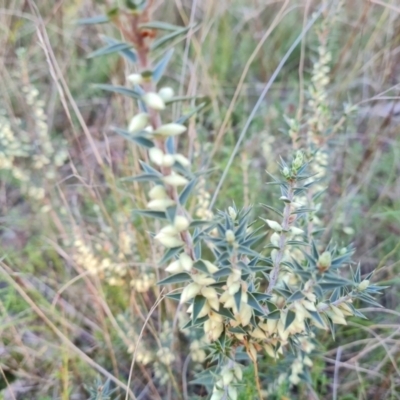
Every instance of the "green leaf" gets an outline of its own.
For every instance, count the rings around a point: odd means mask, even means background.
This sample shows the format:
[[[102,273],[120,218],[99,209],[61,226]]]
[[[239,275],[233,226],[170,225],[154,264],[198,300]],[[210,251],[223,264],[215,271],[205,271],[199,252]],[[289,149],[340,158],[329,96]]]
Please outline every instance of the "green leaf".
[[[137,56],[135,51],[131,48],[129,49],[125,49],[118,52],[126,59],[132,63],[136,64],[137,60]],[[114,45],[122,43],[124,43],[104,35],[101,35],[101,38],[106,44],[110,45]]]
[[[144,24],[140,24],[139,27],[143,29],[152,29],[170,31],[175,31],[183,28],[181,27],[183,26],[179,26],[167,23],[160,21],[152,21]]]
[[[186,122],[194,115],[206,105],[206,103],[204,102],[202,103],[187,114],[182,116],[177,120],[176,119],[176,123],[180,124],[184,124]]]
[[[232,333],[245,334],[247,333],[244,329],[239,326],[235,327],[231,327],[227,330]]]
[[[154,147],[154,143],[149,139],[139,133],[133,134],[128,131],[118,128],[112,128],[113,132],[114,131],[126,139],[134,143],[146,148],[150,148]]]
[[[177,210],[177,209],[176,205],[175,205],[168,207],[166,210],[166,214],[169,221],[172,225],[174,222],[175,218]]]
[[[109,22],[109,18],[105,15],[101,15],[97,16],[88,18],[80,19],[76,21],[76,24],[81,25],[87,25],[100,24]]]
[[[174,247],[176,248],[171,248],[166,251],[161,259],[158,263],[158,265],[163,265],[169,261],[171,259],[178,253],[182,250],[182,247]]]
[[[325,326],[325,322],[324,321],[318,312],[314,311],[307,310],[313,319],[323,326]]]
[[[291,302],[302,299],[305,297],[303,293],[302,292],[298,290],[299,291],[294,292],[287,300],[287,302]]]
[[[278,292],[279,294],[287,299],[293,294],[288,290],[278,287],[274,287],[274,291]]]
[[[203,307],[206,302],[206,298],[204,296],[198,295],[194,297],[193,304],[193,313],[192,315],[193,323],[196,323],[197,318]]]
[[[200,97],[198,96],[177,96],[165,101],[166,106],[180,101],[187,101],[197,99]]]
[[[382,308],[383,307],[380,303],[376,302],[374,298],[364,293],[363,294],[359,294],[358,293],[357,298],[363,301],[376,307]]]
[[[165,212],[159,211],[146,210],[134,209],[136,210],[132,210],[132,214],[138,214],[147,217],[151,217],[151,218],[167,220],[167,216],[166,216]]]
[[[112,44],[101,48],[91,53],[86,57],[89,58],[93,58],[97,57],[111,54],[125,50],[130,48],[131,46],[130,44],[119,42],[121,43]]]
[[[181,293],[176,293],[172,294],[167,294],[166,297],[179,302],[181,297]]]
[[[208,270],[205,264],[202,260],[198,260],[193,264],[193,268],[194,268],[199,271],[204,273],[209,274]]]
[[[213,309],[214,312],[227,318],[234,320],[235,318],[233,314],[230,310],[226,309],[227,308],[220,307],[220,309],[219,310],[215,310]]]
[[[197,178],[194,178],[193,180],[189,182],[180,194],[179,197],[179,203],[183,206],[185,205],[187,201],[197,182]]]
[[[189,26],[184,28],[178,29],[154,41],[152,45],[151,46],[151,50],[155,50],[160,47],[172,40],[185,33],[189,30]]]
[[[173,48],[169,50],[168,50],[163,57],[157,64],[154,68],[152,73],[153,81],[156,83],[160,80],[163,75],[166,68],[173,54],[174,50]]]
[[[219,278],[221,277],[230,275],[232,271],[231,272],[231,268],[224,268],[213,274],[214,279],[215,278]]]
[[[285,324],[285,326],[284,330],[286,330],[292,323],[295,319],[296,315],[293,311],[289,310],[287,313]]]
[[[269,300],[271,297],[272,296],[265,293],[259,292],[252,292],[251,294],[255,299],[257,301],[262,301]]]
[[[176,283],[180,283],[190,281],[192,280],[191,275],[187,273],[181,272],[183,273],[178,273],[168,277],[158,282],[157,281],[157,285],[164,285]]]
[[[300,246],[309,246],[309,243],[302,241],[294,240],[290,240],[286,242],[287,245]]]
[[[278,309],[274,311],[273,311],[268,314],[267,315],[267,319],[279,320],[280,318],[280,310]]]
[[[122,178],[121,181],[130,182],[152,182],[161,183],[161,180],[159,175],[157,175],[149,173],[145,174],[147,173],[132,177],[130,177]]]
[[[212,224],[214,223],[212,221],[202,220],[192,220],[190,224],[190,228],[200,227]]]
[[[291,215],[294,215],[306,213],[314,212],[317,210],[309,208],[302,207],[300,208],[299,208],[291,212]]]
[[[265,311],[261,306],[255,297],[252,293],[248,292],[247,294],[248,296],[248,300],[247,304],[254,309],[258,310],[259,311],[263,314],[265,314]]]
[[[242,289],[240,286],[240,288],[234,295],[235,304],[237,308],[238,311],[240,311],[241,302],[242,294]]]
[[[137,91],[121,86],[117,86],[106,84],[95,84],[94,87],[107,91],[108,91],[120,94],[136,99],[140,99],[140,95]]]
[[[277,209],[273,207],[266,204],[262,204],[260,205],[274,212],[279,215],[279,216],[283,218],[283,213]],[[265,222],[265,219],[261,218],[264,222]]]
[[[194,251],[195,259],[200,259],[201,257],[202,252],[201,241],[198,241],[198,243],[196,243],[194,247]]]

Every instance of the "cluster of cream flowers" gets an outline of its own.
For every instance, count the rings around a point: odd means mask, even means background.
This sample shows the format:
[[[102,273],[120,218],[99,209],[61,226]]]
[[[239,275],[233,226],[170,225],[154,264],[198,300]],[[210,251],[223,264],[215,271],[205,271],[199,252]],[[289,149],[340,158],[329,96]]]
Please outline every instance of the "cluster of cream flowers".
[[[206,181],[203,176],[199,181],[197,194],[196,201],[197,199],[196,206],[196,210],[195,215],[199,218],[205,220],[212,220],[214,215],[212,211],[209,208],[211,198],[210,194],[206,189]]]
[[[212,394],[210,400],[220,400],[224,399],[237,400],[238,396],[237,386],[243,378],[243,374],[242,372],[241,365],[231,360],[229,360],[226,365],[222,368],[216,381],[213,388]]]
[[[43,101],[39,99],[39,91],[30,84],[26,84],[21,89],[30,112],[29,116],[25,121],[17,120],[13,127],[3,111],[0,115],[0,170],[9,170],[12,174],[13,178],[20,182],[21,192],[36,200],[42,200],[45,196],[45,190],[46,180],[55,180],[57,168],[63,165],[68,156],[64,142],[59,145],[60,149],[56,151],[49,134],[47,119],[44,109],[45,105]]]
[[[106,232],[100,232],[94,245],[84,240],[82,235],[78,232],[73,243],[73,248],[74,252],[73,257],[74,261],[80,266],[92,274],[98,275],[101,278],[106,280],[109,285],[114,286],[122,286],[128,282],[135,291],[142,293],[146,292],[155,285],[156,279],[154,272],[142,271],[138,268],[129,268],[129,264],[127,260],[139,261],[134,238],[133,232],[127,230],[126,226],[122,228],[118,236],[118,246],[110,245]],[[100,244],[103,240],[104,245]]]

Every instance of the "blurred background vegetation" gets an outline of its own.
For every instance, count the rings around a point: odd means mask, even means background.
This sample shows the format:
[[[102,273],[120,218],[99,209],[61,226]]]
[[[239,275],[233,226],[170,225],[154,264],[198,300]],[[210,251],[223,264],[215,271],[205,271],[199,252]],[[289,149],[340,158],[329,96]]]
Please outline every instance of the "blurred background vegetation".
[[[124,84],[130,67],[118,55],[96,58],[86,57],[102,45],[101,35],[120,38],[120,33],[110,25],[79,26],[73,21],[101,14],[115,5],[113,0],[1,0],[0,11],[0,399],[85,399],[99,394],[101,383],[111,379],[116,390],[110,398],[123,394],[128,377],[132,355],[144,322],[159,294],[157,259],[150,249],[147,222],[131,217],[131,210],[146,201],[138,186],[120,181],[139,170],[137,148],[112,132],[111,126],[126,126],[136,109],[132,101],[94,89],[93,83]],[[312,367],[312,388],[305,384],[292,389],[283,381],[270,399],[400,399],[400,127],[399,77],[400,71],[400,6],[396,0],[354,0],[342,3],[340,12],[331,17],[327,45],[332,57],[327,97],[333,123],[339,119],[345,103],[358,104],[357,109],[330,141],[329,176],[320,217],[327,227],[326,238],[330,236],[340,245],[353,244],[356,249],[354,259],[362,264],[363,275],[379,265],[374,281],[391,286],[379,300],[385,309],[368,306],[363,310],[369,320],[351,319],[349,326],[338,329],[334,341],[328,332],[321,336],[322,345]],[[193,158],[199,166],[209,163],[215,168],[202,187],[211,198],[247,118],[269,78],[314,11],[323,3],[319,0],[225,0],[162,0],[155,2],[155,19],[183,26],[194,23],[189,33],[178,40],[173,60],[163,80],[179,94],[205,98],[208,106],[190,124]],[[307,92],[320,44],[316,29],[312,28],[284,65],[252,123],[219,194],[215,208],[225,208],[234,202],[239,206],[254,205],[253,218],[269,215],[259,204],[276,202],[276,193],[263,183],[268,181],[266,170],[274,174],[280,156],[286,156],[292,147],[285,118],[301,117],[307,109]],[[179,399],[176,390],[188,398],[207,398],[204,389],[190,383],[199,365],[185,361],[194,339],[183,335],[177,346],[171,321],[175,306],[165,302],[153,316],[140,344],[140,361],[135,368],[132,389],[137,399]],[[275,367],[267,360],[259,362],[266,386]],[[162,363],[164,348],[173,349],[176,358],[170,366]],[[257,398],[248,388],[241,393],[241,399]],[[252,366],[245,371],[249,381],[253,380]]]

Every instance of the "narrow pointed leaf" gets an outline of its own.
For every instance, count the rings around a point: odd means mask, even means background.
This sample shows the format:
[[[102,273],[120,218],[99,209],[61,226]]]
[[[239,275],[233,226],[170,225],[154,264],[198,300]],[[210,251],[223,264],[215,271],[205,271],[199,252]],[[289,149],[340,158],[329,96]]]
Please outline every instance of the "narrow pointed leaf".
[[[81,25],[86,25],[101,24],[109,22],[109,18],[105,15],[101,15],[93,17],[80,19],[76,21],[76,24]]]
[[[94,87],[107,91],[120,94],[136,99],[140,99],[140,95],[137,91],[121,86],[117,86],[106,84],[95,84]]]
[[[285,331],[290,326],[295,319],[296,315],[293,311],[289,310],[287,313],[285,324]]]
[[[168,50],[162,58],[153,69],[153,75],[152,73],[153,81],[156,83],[160,80],[163,75],[168,64],[173,54],[174,50],[173,48],[169,50]]]
[[[206,298],[204,296],[198,295],[194,297],[193,304],[193,311],[192,318],[194,323],[196,323],[197,318],[206,302]]]
[[[181,273],[175,274],[164,279],[158,282],[157,281],[157,285],[164,285],[176,283],[180,283],[190,281],[192,280],[191,275],[183,272]]]
[[[91,53],[86,57],[89,58],[93,58],[101,56],[107,55],[125,50],[130,48],[131,46],[130,44],[119,42],[121,43],[112,44],[101,48]]]

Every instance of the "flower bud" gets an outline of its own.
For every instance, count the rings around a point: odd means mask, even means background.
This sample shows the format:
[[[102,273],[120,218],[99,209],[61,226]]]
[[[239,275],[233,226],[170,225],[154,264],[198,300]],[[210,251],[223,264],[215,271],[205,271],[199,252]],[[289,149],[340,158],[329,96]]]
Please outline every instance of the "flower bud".
[[[156,199],[152,200],[146,205],[149,210],[158,211],[164,211],[169,207],[175,205],[175,201],[171,200],[173,199],[166,198],[162,198],[164,199]]]
[[[165,167],[170,167],[175,163],[175,159],[173,155],[169,154],[165,154],[163,157],[161,165]]]
[[[358,289],[359,291],[363,291],[368,288],[368,287],[370,283],[370,281],[369,280],[365,280],[363,281],[358,285]]]
[[[223,373],[221,379],[222,377],[223,385],[226,386],[227,386],[233,381],[234,377],[233,372],[230,370],[227,371]]]
[[[216,273],[219,269],[218,267],[209,261],[207,260],[202,260],[204,264],[205,264],[207,269],[210,274],[212,274]]]
[[[212,298],[216,298],[219,296],[214,288],[207,287],[203,287],[201,291],[201,294],[208,299]]]
[[[183,269],[188,272],[191,271],[191,270],[193,266],[193,261],[190,256],[185,253],[182,253],[179,257],[180,264]]]
[[[237,282],[233,283],[233,284],[229,286],[228,290],[229,294],[233,296],[236,293],[240,290],[241,286],[239,282]]]
[[[270,242],[271,240],[271,242],[274,246],[279,248],[280,246],[280,237],[279,233],[275,232],[271,235]]]
[[[210,399],[211,400],[221,400],[224,396],[224,391],[220,390],[216,390],[215,392],[214,390]]]
[[[173,174],[163,177],[163,181],[168,185],[176,187],[186,185],[189,181],[184,177],[178,174]]]
[[[155,238],[164,246],[167,248],[172,248],[179,247],[184,245],[184,243],[180,238],[168,235],[162,234],[158,234]]]
[[[235,221],[237,217],[237,214],[233,207],[228,207],[228,211],[230,216],[233,221]]]
[[[293,226],[290,228],[290,232],[295,236],[302,235],[304,234],[304,230],[301,229]]]
[[[296,158],[294,160],[292,164],[293,169],[297,171],[298,170],[300,169],[303,164],[304,156],[303,158],[303,154],[299,149],[296,154]]]
[[[168,225],[164,227],[159,231],[159,233],[156,237],[159,235],[165,235],[174,236],[178,234],[178,232],[175,226],[171,225]]]
[[[260,328],[256,328],[251,332],[251,336],[257,339],[265,340],[266,339],[266,335]]]
[[[235,362],[234,369],[234,373],[238,381],[241,381],[243,377],[242,368],[241,370],[240,364],[236,363]]]
[[[186,126],[180,124],[174,123],[171,123],[160,126],[154,133],[165,137],[174,136],[180,135],[181,134],[187,130]]]
[[[277,258],[279,254],[278,250],[274,249],[272,250],[270,255],[273,262],[275,263]]]
[[[164,186],[160,185],[156,185],[150,190],[148,194],[151,199],[163,199],[167,198],[167,194],[165,189]]]
[[[225,232],[225,237],[228,243],[232,244],[235,240],[235,235],[233,231],[229,229]]]
[[[159,166],[161,166],[163,162],[164,154],[162,150],[156,147],[152,147],[149,151],[149,157],[151,161],[155,164]]]
[[[284,167],[282,171],[283,176],[287,179],[290,178],[290,172],[289,168],[285,167]]]
[[[206,274],[200,273],[192,276],[192,278],[195,282],[199,284],[199,285],[206,286],[210,285],[216,282],[215,279],[211,278],[209,278]]]
[[[266,219],[265,221],[271,229],[272,229],[277,232],[281,232],[282,231],[282,227],[278,222],[271,220]]]
[[[132,133],[135,132],[142,130],[147,126],[149,119],[149,115],[146,113],[140,113],[136,115],[131,119],[128,129],[128,131]]]
[[[193,298],[199,293],[200,289],[201,288],[199,284],[192,282],[194,283],[191,283],[183,289],[181,296],[180,301],[181,304]]]
[[[231,386],[228,387],[228,395],[230,400],[237,400],[238,396],[237,389],[236,387],[231,385]]]
[[[220,306],[220,305],[219,301],[217,297],[210,297],[212,298],[208,298],[207,300],[211,308],[217,311],[219,310]]]
[[[187,167],[190,166],[190,161],[184,156],[180,154],[176,154],[174,155],[175,161],[176,161],[182,165],[183,167]]]
[[[140,85],[139,84],[143,83],[143,76],[141,74],[135,73],[134,74],[130,74],[127,78],[128,81],[134,84]]]
[[[174,90],[170,87],[164,87],[160,89],[158,93],[162,99],[166,102],[172,99],[174,95]]]
[[[250,322],[252,315],[252,309],[248,304],[242,303],[241,302],[241,306],[239,314],[241,322],[243,326],[247,326]]]
[[[332,258],[331,257],[331,253],[327,251],[326,251],[320,255],[318,261],[318,269],[321,271],[325,271],[329,269],[331,265]]]
[[[183,270],[183,269],[179,260],[175,260],[165,269],[166,271],[172,274],[182,272]]]
[[[142,98],[143,101],[151,108],[155,110],[163,110],[165,109],[165,105],[164,101],[158,94],[151,92],[145,94]]]
[[[175,228],[180,232],[187,230],[190,224],[189,220],[184,216],[178,215],[176,217],[175,215],[174,224]]]

